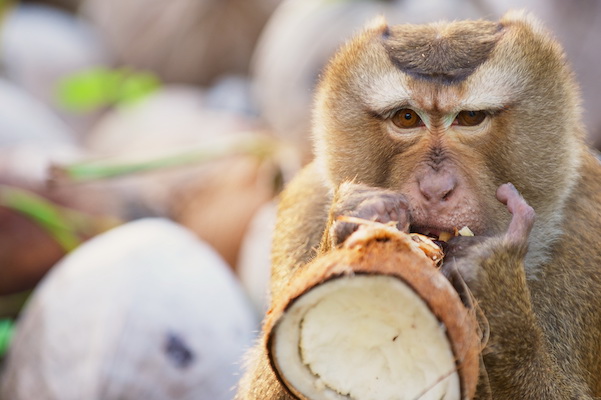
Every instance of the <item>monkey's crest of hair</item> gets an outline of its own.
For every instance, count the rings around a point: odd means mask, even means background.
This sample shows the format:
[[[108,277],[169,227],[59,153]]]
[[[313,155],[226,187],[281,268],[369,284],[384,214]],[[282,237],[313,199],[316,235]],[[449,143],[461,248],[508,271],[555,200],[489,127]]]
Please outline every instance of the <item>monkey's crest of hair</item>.
[[[403,190],[412,171],[435,159],[463,173],[465,184],[478,196],[486,196],[473,201],[483,206],[479,211],[483,219],[489,214],[492,222],[476,221],[487,232],[498,232],[508,218],[502,216],[503,208],[494,198],[494,189],[505,182],[512,182],[535,209],[538,217],[532,239],[551,243],[558,234],[565,202],[572,189],[584,146],[578,90],[561,48],[539,22],[528,13],[509,12],[498,22],[480,20],[432,23],[427,25],[406,25],[388,26],[382,17],[375,20],[338,51],[325,70],[316,95],[313,132],[317,164],[328,186],[333,189],[343,182],[349,180],[374,186]],[[421,129],[398,131],[390,123],[390,117],[404,108],[414,110],[424,123]],[[460,111],[484,111],[487,116],[486,122],[476,129],[459,129],[452,122]],[[536,265],[545,260],[547,246],[531,243],[529,264]],[[549,163],[556,165],[552,168],[544,167]]]

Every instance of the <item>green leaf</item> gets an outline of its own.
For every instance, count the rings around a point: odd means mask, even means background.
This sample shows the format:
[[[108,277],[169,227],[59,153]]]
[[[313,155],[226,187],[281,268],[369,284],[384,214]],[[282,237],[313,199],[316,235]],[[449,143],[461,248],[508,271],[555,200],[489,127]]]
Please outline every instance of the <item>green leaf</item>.
[[[62,106],[71,111],[82,112],[91,111],[105,106],[111,103],[115,92],[119,85],[119,77],[112,71],[99,68],[84,71],[74,74],[63,80],[59,84],[57,93],[59,102]]]
[[[116,102],[119,104],[129,104],[141,100],[149,94],[155,91],[160,87],[160,83],[157,77],[149,73],[124,73],[118,92],[115,97]]]
[[[154,75],[147,72],[137,72],[127,69],[118,69],[114,70],[103,68],[94,68],[76,73],[64,79],[58,84],[57,93],[59,104],[68,110],[75,112],[86,112],[105,107],[132,103],[141,99],[155,91],[160,87],[160,80]]]
[[[2,319],[0,322],[0,358],[4,356],[8,349],[13,336],[14,330],[14,324],[12,320]]]

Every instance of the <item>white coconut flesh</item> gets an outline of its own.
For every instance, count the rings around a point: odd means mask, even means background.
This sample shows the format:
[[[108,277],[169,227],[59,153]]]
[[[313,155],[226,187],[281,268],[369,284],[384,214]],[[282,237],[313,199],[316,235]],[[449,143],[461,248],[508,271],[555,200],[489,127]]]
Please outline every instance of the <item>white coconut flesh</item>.
[[[444,327],[421,298],[403,282],[395,277],[380,275],[354,275],[330,280],[314,288],[293,302],[277,325],[272,345],[275,363],[281,377],[297,395],[316,400],[327,399],[382,400],[393,399],[461,399],[460,385],[454,356]]]

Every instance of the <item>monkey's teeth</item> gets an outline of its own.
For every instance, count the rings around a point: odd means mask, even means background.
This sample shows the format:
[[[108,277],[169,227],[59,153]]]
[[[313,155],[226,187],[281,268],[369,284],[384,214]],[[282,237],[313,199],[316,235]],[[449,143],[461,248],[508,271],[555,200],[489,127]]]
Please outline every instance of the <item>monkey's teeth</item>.
[[[475,236],[473,232],[468,228],[470,227],[465,226],[458,231],[458,235],[463,236]]]
[[[448,241],[455,236],[454,234],[450,232],[442,231],[438,236],[438,240],[441,241],[446,242]]]

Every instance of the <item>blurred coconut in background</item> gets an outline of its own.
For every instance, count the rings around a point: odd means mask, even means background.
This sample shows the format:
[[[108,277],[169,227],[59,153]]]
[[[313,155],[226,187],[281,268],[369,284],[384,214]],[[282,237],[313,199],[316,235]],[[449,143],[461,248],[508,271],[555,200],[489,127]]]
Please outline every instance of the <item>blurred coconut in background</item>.
[[[167,82],[188,83],[207,85],[224,73],[246,73],[255,42],[263,27],[279,0],[174,0],[166,2],[161,0],[85,0],[82,5],[81,12],[100,29],[117,58],[119,63],[141,69],[154,71]]]
[[[41,185],[47,175],[47,168],[51,162],[66,162],[78,159],[82,153],[72,130],[43,103],[9,81],[0,78],[0,154],[0,174],[7,180],[21,181],[31,185]]]
[[[56,92],[58,84],[69,75],[92,67],[107,66],[111,63],[111,59],[100,37],[93,26],[78,17],[52,7],[36,5],[22,5],[9,10],[0,27],[0,60],[7,78],[47,105],[79,135],[83,135],[95,119],[96,114],[73,113],[61,106]]]
[[[97,237],[80,247],[61,262],[46,278],[28,303],[18,324],[2,381],[0,397],[13,400],[71,400],[90,399],[121,400],[230,399],[240,366],[238,362],[246,348],[251,345],[258,320],[230,269],[214,251],[177,224],[162,219],[146,219],[124,225]]]
[[[268,310],[269,302],[269,285],[271,274],[271,244],[276,220],[277,202],[273,201],[263,205],[256,213],[253,217],[244,235],[241,246],[237,267],[238,276],[242,284],[249,296],[257,312],[262,315]]]

